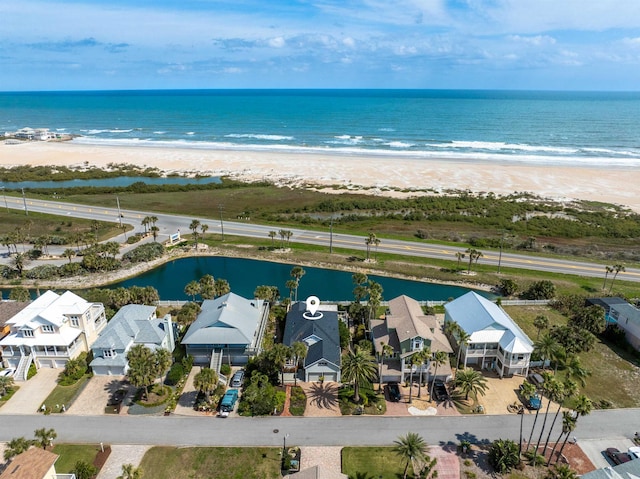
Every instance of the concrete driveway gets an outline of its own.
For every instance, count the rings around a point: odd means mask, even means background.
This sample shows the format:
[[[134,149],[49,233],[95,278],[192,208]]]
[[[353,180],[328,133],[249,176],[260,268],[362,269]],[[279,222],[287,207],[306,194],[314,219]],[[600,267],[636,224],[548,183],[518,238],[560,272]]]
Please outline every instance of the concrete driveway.
[[[77,415],[100,415],[104,414],[104,410],[111,395],[119,389],[129,390],[129,382],[124,382],[124,376],[94,376],[88,381],[83,390],[70,407],[67,408],[66,414]]]
[[[16,381],[16,385],[20,388],[3,407],[0,408],[0,414],[4,415],[9,414],[36,414],[45,400],[57,384],[57,378],[63,369],[47,368],[41,368],[36,375],[27,381]]]
[[[509,414],[508,406],[515,403],[519,405],[524,405],[518,395],[519,387],[526,379],[521,376],[516,376],[509,378],[500,379],[497,375],[484,371],[482,372],[487,381],[487,386],[486,395],[478,397],[478,401],[485,408],[485,414],[492,415],[501,414]],[[543,402],[546,408],[546,398]]]
[[[594,465],[596,468],[611,467],[613,464],[608,459],[604,452],[608,448],[616,448],[622,452],[626,452],[628,448],[634,446],[633,441],[627,438],[598,439],[590,440],[581,440],[578,437],[578,444]]]
[[[338,383],[327,382],[323,383],[311,382],[313,383],[298,382],[298,385],[302,387],[307,397],[307,402],[304,417],[326,417],[341,416],[338,398]]]

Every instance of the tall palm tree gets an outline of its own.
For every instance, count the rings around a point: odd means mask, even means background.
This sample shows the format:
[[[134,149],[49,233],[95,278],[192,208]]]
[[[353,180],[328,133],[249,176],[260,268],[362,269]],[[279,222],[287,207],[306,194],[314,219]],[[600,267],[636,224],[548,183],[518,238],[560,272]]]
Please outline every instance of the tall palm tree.
[[[465,331],[456,323],[457,328],[455,332],[458,348],[456,364],[456,376],[460,365],[460,359],[462,350],[467,346],[471,338],[471,336]]]
[[[275,231],[269,231],[268,236],[271,240],[272,247],[273,245],[274,247],[274,240],[277,235],[277,232]]]
[[[414,357],[417,356],[416,360],[420,368],[419,379],[419,385],[417,398],[421,398],[421,391],[423,380],[424,365],[427,364],[428,366],[432,356],[431,348],[427,347],[417,353]]]
[[[406,436],[402,436],[394,441],[393,451],[400,456],[405,463],[403,478],[406,479],[409,466],[415,459],[422,459],[426,458],[428,445],[420,435],[409,431]]]
[[[576,423],[576,415],[575,411],[569,410],[563,412],[562,429],[554,446],[551,452],[548,460],[546,466],[549,467],[555,452],[556,448],[559,443],[561,439],[563,434],[566,435],[564,441],[558,454],[558,458],[556,460],[556,464],[561,455],[570,434],[575,429]]]
[[[366,350],[356,346],[354,350],[350,350],[343,356],[342,363],[342,379],[346,382],[352,382],[354,389],[354,395],[353,399],[355,403],[360,402],[360,385],[370,384],[376,375],[377,369],[375,361],[371,353]]]
[[[278,368],[280,372],[281,376],[281,385],[285,386],[284,385],[284,368],[288,359],[292,358],[292,352],[291,348],[281,343],[276,343],[272,348],[270,352],[273,362]]]
[[[147,230],[147,228],[150,222],[148,215],[147,217],[142,218],[141,224],[144,228],[144,232],[146,236]]]
[[[572,354],[569,358],[565,366],[566,370],[567,377],[578,381],[582,387],[586,387],[586,378],[591,375],[591,371],[588,369],[582,366],[579,355]]]
[[[469,248],[464,252],[468,255],[469,259],[468,273],[472,272],[471,271],[472,263],[477,262],[480,257],[483,257],[483,253],[477,250],[472,248]]]
[[[38,444],[44,449],[51,444],[53,440],[57,438],[57,434],[55,430],[51,428],[51,429],[42,428],[34,430],[34,435]]]
[[[614,274],[610,284],[609,293],[611,293],[613,286],[615,280],[619,272],[625,272],[626,270],[623,264],[616,264],[613,266]]]
[[[296,282],[295,293],[295,301],[298,301],[298,289],[300,280],[306,273],[306,271],[300,266],[294,266],[290,272],[290,276],[294,278]]]
[[[542,451],[546,451],[550,440],[551,434],[560,412],[567,400],[571,398],[576,394],[578,387],[576,383],[570,378],[566,378],[562,385],[561,391],[557,398],[558,404],[558,408],[555,415],[553,420],[545,443]]]
[[[208,225],[203,223],[203,224],[200,225],[200,228],[203,239],[204,239],[205,234],[209,227]]]
[[[224,295],[230,292],[230,286],[229,282],[225,279],[221,278],[217,278],[214,282],[214,293],[215,297],[219,297]]]
[[[304,360],[306,358],[308,351],[308,347],[305,342],[299,341],[295,341],[291,346],[291,352],[294,358],[295,365],[294,384],[297,385],[297,374],[300,361]]]
[[[533,323],[534,327],[536,327],[538,331],[537,333],[536,342],[537,340],[538,342],[541,331],[549,327],[549,322],[548,318],[544,315],[539,315],[534,318]]]
[[[614,270],[615,269],[611,266],[607,266],[609,265],[605,266],[605,273],[604,280],[602,288],[604,291],[606,287],[606,282],[609,274],[613,272]]]
[[[367,256],[366,259],[368,262],[370,259],[370,253],[371,245],[374,244],[377,239],[376,235],[373,233],[369,233],[368,237],[365,240]]]
[[[455,269],[459,270],[460,268],[460,264],[461,260],[465,258],[465,253],[460,251],[457,251],[455,255],[457,259],[457,268]]]
[[[200,226],[200,221],[196,219],[192,220],[189,226],[189,228],[192,232],[193,237],[195,244],[195,248],[197,251],[198,247],[198,229]]]
[[[215,370],[208,368],[204,367],[194,376],[193,380],[194,386],[205,395],[208,399],[212,390],[217,386],[218,380],[218,375]]]
[[[558,402],[562,395],[562,384],[558,381],[555,378],[551,373],[546,372],[542,374],[544,378],[543,388],[544,394],[547,396],[548,400],[543,422],[539,437],[533,453],[537,454],[546,426],[549,410],[552,402]]]
[[[383,342],[380,344],[381,350],[379,356],[379,390],[382,391],[382,371],[384,362],[384,358],[392,355],[394,351],[392,346]]]
[[[76,253],[72,248],[68,248],[64,250],[61,255],[63,257],[68,258],[70,264],[73,257],[75,257]]]
[[[298,282],[294,279],[290,280],[286,280],[285,286],[289,291],[289,300],[293,302],[293,294],[295,290],[296,290],[298,286]]]
[[[14,265],[19,276],[22,276],[23,270],[27,263],[27,258],[25,254],[23,253],[16,253],[12,260],[13,265]]]
[[[149,227],[152,234],[154,243],[155,242],[157,242],[157,238],[160,230],[159,227],[158,227],[154,225],[154,226]]]
[[[557,340],[549,333],[546,333],[538,340],[534,342],[534,347],[538,352],[542,359],[543,365],[543,369],[547,368],[546,367],[546,359],[552,360],[558,356],[561,347]]]
[[[433,356],[432,361],[435,365],[434,372],[434,376],[431,387],[430,394],[430,401],[433,401],[433,394],[435,385],[435,381],[437,376],[438,367],[445,364],[448,360],[448,356],[446,352],[442,351],[437,351]]]
[[[375,319],[375,314],[382,301],[383,288],[380,284],[374,281],[369,280],[368,284],[368,288],[369,299],[368,303],[369,307],[369,319]]]
[[[184,293],[189,296],[191,296],[193,302],[195,302],[195,298],[199,293],[200,295],[200,284],[198,281],[192,280],[185,286]]]
[[[455,380],[455,385],[465,396],[465,400],[468,400],[470,393],[477,399],[478,394],[483,395],[485,394],[487,387],[487,379],[479,372],[471,368],[467,368],[457,372]]]

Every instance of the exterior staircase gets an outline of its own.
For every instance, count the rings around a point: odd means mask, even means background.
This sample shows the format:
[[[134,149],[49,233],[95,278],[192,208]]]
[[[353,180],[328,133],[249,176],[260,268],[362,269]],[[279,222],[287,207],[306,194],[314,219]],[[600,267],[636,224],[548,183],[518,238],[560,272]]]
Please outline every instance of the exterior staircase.
[[[228,379],[220,373],[222,363],[223,355],[223,350],[221,349],[219,350],[213,349],[211,359],[209,367],[215,371],[218,374],[219,382],[226,385]]]
[[[23,354],[17,367],[14,375],[14,379],[18,381],[26,381],[29,369],[33,361],[33,354],[25,355]]]

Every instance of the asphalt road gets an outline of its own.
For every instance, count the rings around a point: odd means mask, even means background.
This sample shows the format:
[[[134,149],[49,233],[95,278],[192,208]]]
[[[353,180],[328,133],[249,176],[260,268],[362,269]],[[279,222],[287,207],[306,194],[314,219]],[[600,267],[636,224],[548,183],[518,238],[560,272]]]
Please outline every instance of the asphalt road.
[[[578,261],[504,253],[500,256],[498,252],[490,251],[483,251],[484,256],[480,258],[479,263],[504,268],[518,268],[591,277],[604,278],[604,265]],[[91,219],[119,223],[118,208],[98,207],[51,201],[26,199],[28,211]],[[464,252],[465,248],[387,239],[382,239],[378,248],[379,252],[456,261],[456,252]],[[293,235],[290,241],[294,242],[327,246],[332,242],[334,248],[346,248],[365,251],[365,238],[357,235],[337,234],[331,235],[329,231],[314,231],[289,228]],[[189,225],[194,218],[192,217],[128,210],[121,210],[122,221],[141,230],[140,223],[144,217],[152,215],[158,217],[157,225],[160,229],[160,238],[167,238],[170,234],[180,231],[182,235],[190,234]],[[216,233],[265,239],[276,227],[259,225],[248,222],[224,221],[197,218],[201,223],[209,226],[208,233]],[[627,268],[626,272],[619,272],[617,279],[640,282],[640,269]],[[7,207],[24,210],[23,198],[6,196]]]
[[[225,446],[277,446],[282,444],[284,435],[288,434],[287,443],[302,446],[366,446],[387,445],[408,432],[417,432],[430,444],[459,443],[462,439],[476,443],[490,442],[499,438],[519,440],[520,417],[516,415],[441,417],[390,417],[352,416],[336,418],[280,418],[276,417],[244,418],[136,416],[3,415],[0,419],[0,441],[7,441],[19,436],[32,437],[34,430],[43,427],[56,429],[59,442],[80,443],[130,444]],[[631,438],[640,427],[640,410],[636,409],[595,411],[578,420],[578,426],[573,434],[579,439],[600,439]],[[534,414],[526,414],[524,422],[525,440],[533,422]],[[557,439],[560,429],[561,417],[555,427],[551,440]],[[541,413],[533,440],[537,440],[543,418]],[[550,413],[547,428],[553,419]],[[541,441],[546,441],[546,432]]]

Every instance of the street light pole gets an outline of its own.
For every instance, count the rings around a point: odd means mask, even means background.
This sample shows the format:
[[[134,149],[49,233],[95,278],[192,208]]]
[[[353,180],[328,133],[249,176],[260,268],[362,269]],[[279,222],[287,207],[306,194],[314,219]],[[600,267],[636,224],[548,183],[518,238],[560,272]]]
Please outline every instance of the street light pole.
[[[24,189],[23,187],[22,190],[23,201],[24,205],[25,213],[28,217],[28,210],[26,200]]]
[[[502,255],[503,247],[505,233],[506,232],[502,231],[501,241],[500,242],[499,259],[497,273],[500,274],[501,264]]]
[[[330,254],[332,253],[333,241],[333,217],[331,217],[330,222],[330,244],[329,246],[330,250]]]
[[[2,186],[3,196],[5,207],[7,211],[8,214],[9,212],[9,210],[6,198],[5,189],[5,188],[6,187]]]
[[[220,215],[221,236],[222,243],[223,241],[224,243],[224,234],[223,215],[224,205],[222,204],[221,203],[218,207]]]
[[[118,211],[118,215],[119,225],[121,229],[122,227],[122,217],[119,200],[119,198],[116,194],[117,206]]]

